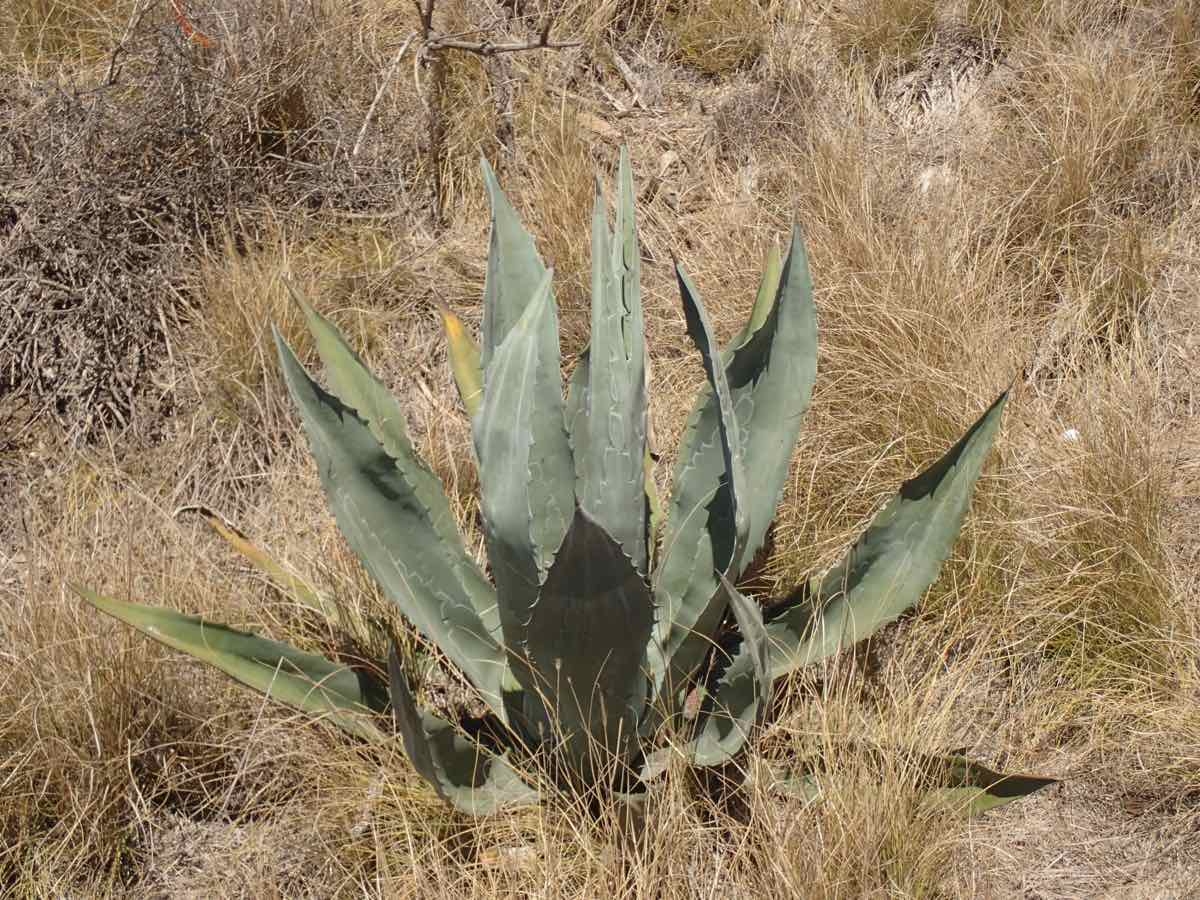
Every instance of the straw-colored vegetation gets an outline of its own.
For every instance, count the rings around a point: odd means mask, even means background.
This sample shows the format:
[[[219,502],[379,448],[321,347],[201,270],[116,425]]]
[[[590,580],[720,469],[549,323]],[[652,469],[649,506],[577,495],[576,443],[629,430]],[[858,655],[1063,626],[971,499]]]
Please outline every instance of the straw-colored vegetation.
[[[437,33],[524,43],[554,7],[553,39],[580,46],[482,57],[444,49],[422,64],[395,55],[419,23],[414,4],[206,0],[154,4],[14,1],[0,12],[0,894],[47,896],[1183,897],[1200,893],[1200,419],[1195,408],[1200,345],[1200,13],[1187,0],[792,4],[779,2],[437,3]],[[762,792],[737,810],[698,800],[682,770],[669,772],[640,835],[555,807],[468,821],[446,811],[396,751],[359,747],[106,620],[68,593],[65,581],[254,628],[332,656],[353,648],[252,571],[184,505],[214,508],[337,602],[372,616],[394,616],[338,535],[269,348],[269,318],[307,349],[278,279],[284,276],[348,334],[405,405],[416,446],[443,479],[470,546],[480,549],[469,427],[454,394],[434,300],[478,326],[488,223],[477,158],[490,158],[557,274],[567,367],[586,341],[588,197],[595,172],[612,173],[620,143],[630,144],[638,187],[654,433],[662,482],[702,372],[688,344],[669,260],[682,258],[726,341],[747,317],[766,250],[800,221],[813,267],[821,341],[817,384],[761,582],[779,588],[832,563],[899,482],[936,457],[1007,383],[1016,380],[1003,429],[953,556],[917,611],[871,643],[789,683],[759,752],[770,759],[811,758],[854,738],[933,751],[961,748],[999,769],[1053,775],[1064,782],[976,821],[951,817],[917,790],[915,773],[866,755],[834,755],[828,800],[807,808]]]

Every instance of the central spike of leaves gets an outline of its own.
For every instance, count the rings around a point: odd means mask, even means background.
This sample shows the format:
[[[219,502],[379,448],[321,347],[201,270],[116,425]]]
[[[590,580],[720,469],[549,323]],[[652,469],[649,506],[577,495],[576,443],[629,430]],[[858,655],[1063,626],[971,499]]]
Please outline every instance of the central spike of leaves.
[[[584,431],[584,438],[575,442],[579,503],[624,549],[640,572],[648,569],[646,479],[645,475],[646,423],[645,348],[640,283],[640,257],[634,220],[632,179],[627,154],[622,151],[615,232],[610,233],[601,189],[598,183],[592,225],[592,296],[591,341],[585,361],[587,383],[574,431]]]

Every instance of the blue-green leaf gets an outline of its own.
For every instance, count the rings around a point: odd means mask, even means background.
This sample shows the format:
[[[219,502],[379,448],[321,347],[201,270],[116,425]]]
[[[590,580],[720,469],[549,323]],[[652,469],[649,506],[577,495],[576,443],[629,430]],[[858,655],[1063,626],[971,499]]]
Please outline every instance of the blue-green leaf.
[[[551,702],[550,720],[557,722],[567,751],[577,767],[586,768],[595,746],[623,756],[637,736],[637,723],[644,706],[647,681],[644,659],[652,625],[653,610],[648,585],[616,540],[579,507],[529,617],[523,645],[530,668],[523,673],[517,663],[513,668],[528,693],[543,696]]]
[[[881,511],[838,566],[797,594],[796,600],[767,611],[767,628],[772,644],[772,671],[775,677],[823,659],[871,635],[916,604],[936,578],[961,529],[972,492],[998,430],[1007,396],[1005,391],[946,454],[902,486],[895,498]]]
[[[532,440],[526,464],[532,476],[524,489],[537,513],[532,524],[539,571],[545,571],[570,522],[575,498],[575,468],[565,423],[557,317],[549,273],[538,256],[531,236],[525,231],[485,160],[482,167],[492,207],[492,231],[485,288],[481,359],[485,382],[485,402],[494,410],[514,409],[521,400],[510,393],[516,386],[488,388],[495,381],[490,370],[498,354],[531,305],[544,298],[550,314],[535,316],[531,323],[534,331],[521,341],[533,340],[532,377],[519,388],[529,394],[528,426]],[[481,465],[490,464],[481,458]]]
[[[620,543],[641,573],[648,569],[645,480],[646,406],[644,329],[640,287],[640,257],[634,220],[633,189],[627,154],[623,150],[619,181],[616,234],[609,233],[602,193],[597,185],[592,227],[592,310],[585,412],[575,419],[588,429],[587,437],[575,439],[578,500],[589,515]]]
[[[460,811],[473,815],[488,815],[505,807],[537,803],[538,792],[522,780],[505,757],[491,755],[476,743],[457,732],[450,723],[417,707],[394,645],[388,658],[389,680],[393,716],[407,753],[415,768],[443,800]]]
[[[474,422],[475,444],[480,466],[481,500],[489,556],[497,588],[501,623],[507,645],[515,646],[541,583],[542,559],[551,559],[561,537],[550,546],[539,543],[546,510],[535,503],[536,461],[542,452],[532,425],[539,396],[534,386],[539,363],[539,335],[544,321],[556,319],[550,295],[551,272],[547,272],[536,295],[487,367],[483,403]]]
[[[775,278],[778,286],[774,304],[763,310],[761,290],[743,340],[736,344],[726,360],[726,374],[740,431],[742,455],[746,472],[752,472],[742,496],[749,524],[745,549],[737,563],[737,574],[744,571],[762,545],[775,514],[784,487],[799,431],[813,392],[817,363],[817,326],[811,279],[804,246],[798,229],[794,229],[787,260]],[[769,259],[764,288],[772,277]]]
[[[941,755],[919,753],[903,749],[886,751],[881,748],[856,746],[855,751],[866,754],[871,763],[881,771],[889,767],[902,767],[915,777],[919,789],[930,792],[937,801],[953,810],[975,816],[1030,795],[1043,788],[1058,783],[1058,779],[996,772],[959,754]],[[831,778],[821,770],[793,773],[778,765],[768,765],[769,780],[762,785],[772,791],[796,797],[807,803],[820,802],[830,785]]]
[[[687,749],[695,764],[703,766],[718,766],[729,762],[742,748],[761,722],[770,704],[773,683],[769,671],[769,648],[761,611],[757,603],[739,593],[722,574],[719,589],[732,609],[737,623],[741,649],[731,658],[725,656],[721,663],[725,667],[716,691],[705,699],[698,722],[698,732]],[[724,651],[719,648],[715,652],[724,657]]]
[[[504,716],[500,687],[505,667],[505,657],[480,616],[481,596],[491,596],[493,591],[464,550],[443,540],[408,472],[381,446],[366,422],[338,398],[322,389],[310,376],[277,332],[276,342],[288,389],[301,413],[329,505],[346,540],[384,592],[428,639],[434,641],[467,676],[499,716]]]
[[[371,714],[386,710],[386,690],[382,683],[365,670],[356,671],[315,654],[303,652],[286,644],[160,607],[153,607],[107,598],[77,584],[70,588],[95,608],[131,626],[155,640],[210,665],[276,701],[326,719],[347,732],[375,742],[386,739],[372,719]]]
[[[499,632],[495,597],[465,549],[441,481],[416,453],[407,434],[402,410],[395,398],[348,344],[338,329],[318,313],[287,285],[293,300],[302,310],[322,361],[334,395],[368,425],[372,434],[402,472],[416,501],[422,506],[433,529],[459,559],[459,570],[464,573],[461,589],[467,594],[487,629],[493,633]]]
[[[746,477],[741,455],[742,441],[724,368],[720,366],[716,345],[701,299],[681,267],[676,268],[689,333],[702,356],[713,402],[704,405],[689,427],[705,438],[691,440],[692,452],[678,462],[660,564],[653,587],[657,607],[656,640],[652,661],[657,686],[668,694],[679,689],[708,652],[711,636],[728,606],[723,602],[713,602],[719,586],[718,573],[736,576],[736,565],[744,550],[749,525],[743,504]]]

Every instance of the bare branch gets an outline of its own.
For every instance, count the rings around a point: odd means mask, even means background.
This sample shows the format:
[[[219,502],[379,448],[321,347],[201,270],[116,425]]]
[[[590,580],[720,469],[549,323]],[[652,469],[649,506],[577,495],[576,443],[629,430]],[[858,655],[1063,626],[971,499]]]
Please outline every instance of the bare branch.
[[[499,54],[521,52],[543,49],[557,50],[578,47],[582,45],[580,41],[562,42],[551,41],[550,36],[554,20],[552,16],[547,16],[540,27],[537,38],[526,42],[494,43],[486,38],[479,41],[468,41],[460,39],[461,35],[440,34],[432,31],[431,19],[422,21],[424,46],[424,52],[431,53],[444,50],[455,50],[471,53],[485,57],[491,57]],[[433,0],[426,0],[425,13],[432,17]]]
[[[634,105],[647,110],[647,106],[642,97],[639,82],[630,65],[623,59],[615,48],[608,48],[615,67],[633,96]]]
[[[417,34],[413,33],[409,35],[401,46],[383,77],[375,95],[368,109],[358,133],[349,157],[353,160],[358,154],[369,126],[373,118],[380,100],[395,74],[402,59]]]
[[[544,42],[540,39],[523,43],[495,44],[485,41],[475,43],[435,37],[426,44],[426,49],[433,52],[444,50],[456,50],[486,56],[543,49],[552,50],[568,49],[581,46],[582,42]]]
[[[425,0],[424,8],[420,11],[421,15],[422,38],[428,40],[432,32],[432,22],[435,0]]]

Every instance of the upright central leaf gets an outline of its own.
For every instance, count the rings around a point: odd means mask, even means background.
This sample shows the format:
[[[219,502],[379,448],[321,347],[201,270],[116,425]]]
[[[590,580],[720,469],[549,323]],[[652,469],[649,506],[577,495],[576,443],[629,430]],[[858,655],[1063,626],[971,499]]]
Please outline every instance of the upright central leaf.
[[[587,375],[582,426],[587,435],[575,441],[579,501],[588,514],[618,541],[640,572],[647,572],[648,562],[645,483],[646,403],[644,326],[640,290],[640,257],[634,220],[632,179],[627,153],[622,151],[615,233],[609,233],[603,198],[598,185],[592,224],[592,300],[591,341],[586,361]]]
[[[733,581],[744,571],[764,539],[783,488],[800,425],[811,397],[816,371],[816,317],[806,256],[798,230],[794,230],[787,261],[780,265],[777,252],[771,254],[749,322],[721,359],[727,397],[713,387],[718,383],[711,375],[691,414],[677,463],[661,563],[655,585],[660,638],[676,687],[698,666],[711,646],[711,635],[725,611],[714,571],[726,572]],[[736,434],[734,452],[741,457],[746,477],[737,498],[745,530],[744,538],[735,533],[722,428],[723,408],[732,408]],[[681,274],[685,302],[698,307],[695,291]]]
[[[484,399],[474,423],[475,444],[480,467],[481,501],[489,556],[497,589],[500,621],[507,646],[516,647],[541,582],[543,547],[539,545],[537,526],[543,511],[537,504],[537,460],[546,454],[533,427],[539,395],[535,387],[540,357],[540,333],[547,321],[553,329],[556,319],[550,296],[551,272],[546,272],[536,293],[489,363],[485,376]]]
[[[647,681],[644,671],[645,651],[651,632],[653,611],[647,583],[618,543],[582,509],[577,508],[570,528],[558,552],[530,616],[524,647],[532,671],[513,667],[526,689],[547,698],[575,771],[587,771],[590,763],[604,764],[603,755],[591,756],[597,748],[621,755],[637,736],[637,723],[644,704]]]
[[[531,379],[523,387],[534,403],[529,409],[528,428],[533,441],[527,465],[531,476],[526,489],[536,515],[532,524],[538,570],[545,571],[568,526],[574,505],[574,467],[564,421],[559,341],[556,316],[548,315],[538,319],[533,335],[536,351]],[[485,161],[482,168],[492,207],[492,229],[485,288],[481,363],[487,376],[496,355],[540,289],[547,271],[536,251],[532,237],[523,228],[516,213],[501,190],[492,171]],[[499,405],[516,404],[519,399],[508,393],[492,399]],[[546,288],[549,305],[553,307],[553,292],[547,281]]]

